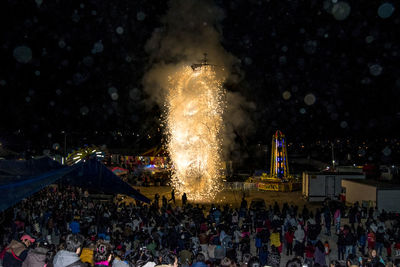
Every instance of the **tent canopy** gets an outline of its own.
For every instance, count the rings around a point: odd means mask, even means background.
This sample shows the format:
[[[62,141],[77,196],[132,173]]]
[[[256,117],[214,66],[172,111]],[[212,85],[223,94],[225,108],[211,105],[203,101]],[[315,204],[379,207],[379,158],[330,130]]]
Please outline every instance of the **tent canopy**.
[[[122,180],[96,159],[89,159],[88,161],[79,163],[72,166],[64,166],[46,157],[42,158],[24,161],[8,160],[0,160],[0,212],[14,205],[23,199],[28,197],[39,191],[45,187],[61,179],[62,182],[67,184],[111,194],[124,194],[149,204],[150,200]]]
[[[150,203],[150,200],[144,196],[139,192],[123,181],[116,175],[104,165],[95,159],[91,159],[79,165],[77,164],[70,167],[78,165],[71,173],[66,174],[63,178],[63,182],[68,184],[99,191],[106,193],[113,194],[117,193],[126,195],[147,203]]]

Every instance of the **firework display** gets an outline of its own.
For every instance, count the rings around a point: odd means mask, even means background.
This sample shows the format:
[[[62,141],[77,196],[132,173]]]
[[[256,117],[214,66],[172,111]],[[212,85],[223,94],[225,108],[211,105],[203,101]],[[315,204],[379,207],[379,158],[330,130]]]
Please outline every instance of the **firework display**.
[[[222,117],[225,105],[224,100],[224,91],[222,86],[223,78],[218,77],[213,67],[209,65],[205,65],[198,68],[184,67],[169,77],[169,90],[166,99],[166,108],[165,117],[167,142],[166,146],[173,165],[172,183],[175,189],[181,193],[185,192],[191,200],[212,200],[220,189],[219,178],[219,172],[222,164],[221,153],[221,135],[223,128],[223,121]]]

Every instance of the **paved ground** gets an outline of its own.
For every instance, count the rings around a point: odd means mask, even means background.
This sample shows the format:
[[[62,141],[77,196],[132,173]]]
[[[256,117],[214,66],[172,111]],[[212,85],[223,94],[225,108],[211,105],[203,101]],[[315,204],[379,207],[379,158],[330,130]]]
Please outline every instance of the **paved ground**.
[[[216,198],[211,202],[209,201],[201,203],[207,205],[211,203],[222,205],[228,204],[234,207],[239,207],[243,193],[245,193],[248,203],[250,203],[252,199],[261,198],[265,200],[267,205],[272,205],[276,201],[281,205],[286,201],[289,205],[294,204],[298,205],[302,207],[307,202],[303,199],[300,191],[287,193],[281,192],[266,191],[250,190],[244,192],[238,190],[231,190],[225,189],[217,194]],[[157,193],[162,197],[164,194],[170,200],[171,187],[163,186],[158,187],[135,187],[135,189],[139,190],[142,194],[151,199],[154,199],[154,195]],[[181,204],[181,195],[176,195],[177,204]],[[314,206],[317,207],[320,205],[311,204],[307,204],[312,207]],[[187,197],[190,199],[190,196]]]

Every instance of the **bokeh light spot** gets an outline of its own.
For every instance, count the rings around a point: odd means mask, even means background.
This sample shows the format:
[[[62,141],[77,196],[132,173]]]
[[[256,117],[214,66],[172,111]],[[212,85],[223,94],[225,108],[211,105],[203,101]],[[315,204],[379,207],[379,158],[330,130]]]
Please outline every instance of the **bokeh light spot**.
[[[19,46],[14,49],[13,54],[14,58],[20,63],[28,63],[32,58],[32,50],[28,46],[22,45],[23,46]]]
[[[350,14],[351,9],[350,5],[346,2],[340,1],[342,2],[338,2],[332,6],[332,14],[336,20],[337,20],[341,21],[346,19]]]
[[[304,98],[304,100],[305,104],[309,105],[313,105],[315,103],[316,99],[315,95],[311,93],[309,94],[307,94]]]
[[[374,76],[378,76],[382,73],[383,69],[382,66],[381,66],[378,64],[374,64],[370,66],[369,69],[370,74]]]
[[[395,9],[394,7],[391,3],[387,3],[387,2],[380,5],[377,12],[379,17],[383,19],[389,18],[393,13]]]

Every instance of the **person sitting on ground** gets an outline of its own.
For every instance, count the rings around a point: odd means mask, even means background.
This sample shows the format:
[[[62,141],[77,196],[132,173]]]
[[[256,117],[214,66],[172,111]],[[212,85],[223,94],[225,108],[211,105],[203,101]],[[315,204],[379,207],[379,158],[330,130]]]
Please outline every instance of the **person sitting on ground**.
[[[87,265],[81,261],[79,257],[83,243],[84,239],[82,235],[76,234],[69,234],[66,238],[65,244],[65,248],[64,250],[60,250],[55,256],[53,261],[54,267],[86,267]]]
[[[23,235],[20,240],[22,241],[20,242],[16,240],[12,240],[10,244],[6,247],[6,253],[4,254],[3,265],[5,267],[18,267],[22,266],[23,262],[26,258],[28,254],[28,249],[35,241],[35,239],[28,235]]]

